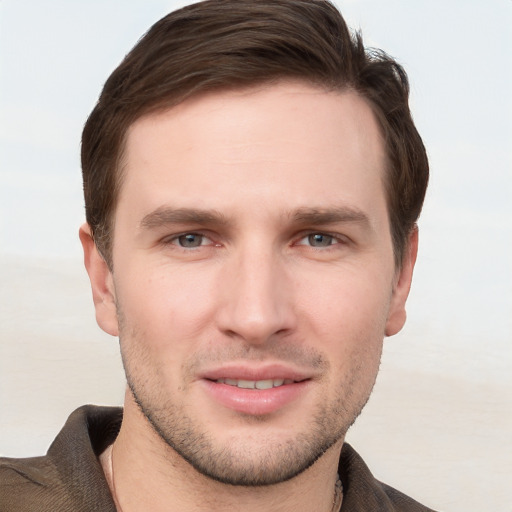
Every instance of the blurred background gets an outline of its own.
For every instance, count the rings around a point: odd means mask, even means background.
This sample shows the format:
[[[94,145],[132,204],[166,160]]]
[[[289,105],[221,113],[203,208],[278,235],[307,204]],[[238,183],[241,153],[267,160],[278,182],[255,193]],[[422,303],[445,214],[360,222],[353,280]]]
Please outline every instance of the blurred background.
[[[366,45],[383,48],[405,66],[411,81],[411,107],[431,161],[431,183],[420,224],[420,252],[408,308],[409,320],[402,333],[386,341],[380,376],[369,404],[347,438],[364,457],[377,477],[437,509],[449,511],[511,511],[512,445],[512,0],[415,0],[353,0],[336,2],[351,27],[362,30]],[[171,10],[190,2],[154,0],[147,2],[131,0],[0,0],[0,455],[27,456],[44,453],[71,411],[82,403],[122,404],[124,383],[116,339],[107,336],[96,325],[77,233],[84,216],[79,159],[80,131],[108,75],[151,24]]]

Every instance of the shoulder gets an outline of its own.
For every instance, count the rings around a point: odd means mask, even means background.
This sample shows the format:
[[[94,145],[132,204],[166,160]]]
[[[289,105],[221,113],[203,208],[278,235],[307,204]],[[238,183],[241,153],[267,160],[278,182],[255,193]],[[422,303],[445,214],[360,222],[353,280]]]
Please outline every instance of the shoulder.
[[[393,505],[393,510],[397,512],[435,512],[434,510],[418,502],[412,498],[408,496],[394,488],[386,484],[378,482],[390,501]]]
[[[351,446],[345,443],[342,450],[338,471],[343,486],[344,494],[343,503],[341,511],[360,512],[371,510],[375,512],[435,512],[399,491],[375,479],[370,470],[363,460]]]
[[[58,471],[48,456],[19,459],[9,458],[0,458],[0,511],[5,512],[21,512],[35,510],[45,511],[44,504],[46,495],[50,494],[54,502],[62,501],[62,486]]]
[[[46,475],[53,473],[54,469],[50,463],[47,457],[19,458],[21,459],[0,457],[0,488],[16,485],[28,483],[35,485],[43,485],[47,480]]]
[[[104,510],[116,510],[111,501],[110,493],[97,457],[116,437],[122,416],[122,409],[85,406],[72,413],[45,456],[26,458],[0,458],[0,512],[44,512]]]

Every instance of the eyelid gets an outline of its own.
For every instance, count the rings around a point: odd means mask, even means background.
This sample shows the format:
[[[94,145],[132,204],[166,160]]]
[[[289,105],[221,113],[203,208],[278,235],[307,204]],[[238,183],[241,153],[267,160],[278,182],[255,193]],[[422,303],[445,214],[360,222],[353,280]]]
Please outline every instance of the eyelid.
[[[190,250],[196,248],[207,246],[216,246],[221,245],[214,241],[211,235],[207,234],[203,231],[199,230],[187,230],[181,232],[163,237],[160,242],[164,245],[173,245],[181,249],[185,249]],[[179,238],[187,235],[194,235],[199,236],[209,241],[211,243],[201,244],[200,246],[188,248],[180,246],[177,242]]]
[[[322,230],[307,230],[299,233],[295,239],[294,245],[301,245],[308,246],[314,249],[321,249],[325,250],[338,244],[345,245],[349,243],[350,239],[345,235]],[[315,247],[310,245],[306,243],[299,243],[302,241],[312,235],[318,235],[316,234],[331,237],[337,242],[324,247]]]
[[[293,237],[292,245],[297,245],[308,246],[314,249],[327,250],[331,247],[339,245],[346,245],[351,242],[350,238],[340,233],[331,232],[327,230],[316,230],[312,229],[302,231]],[[178,248],[188,250],[197,249],[201,247],[214,246],[220,247],[222,244],[215,241],[215,237],[209,232],[205,230],[198,230],[190,229],[162,237],[160,243],[164,245],[172,245]],[[179,238],[186,235],[196,235],[202,237],[209,243],[200,244],[200,246],[188,248],[180,246],[177,242]],[[324,247],[316,247],[306,243],[300,243],[312,235],[318,235],[316,234],[332,237],[335,243],[330,244]]]

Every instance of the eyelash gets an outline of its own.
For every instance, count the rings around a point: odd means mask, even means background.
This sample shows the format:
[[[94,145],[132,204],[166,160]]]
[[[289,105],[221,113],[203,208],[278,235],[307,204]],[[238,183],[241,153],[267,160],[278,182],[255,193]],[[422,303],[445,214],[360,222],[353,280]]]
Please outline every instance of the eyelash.
[[[166,238],[161,241],[165,245],[175,245],[178,249],[188,250],[197,249],[204,246],[209,245],[219,245],[221,244],[216,244],[205,234],[200,232],[190,231],[191,232],[186,232],[174,235]],[[201,237],[201,242],[199,245],[190,247],[184,246],[179,244],[179,239],[188,236]],[[213,243],[209,244],[205,244],[201,243],[206,239],[209,240]]]
[[[298,240],[297,245],[302,245],[310,247],[313,249],[317,249],[328,250],[328,249],[338,245],[345,245],[349,242],[345,237],[339,234],[332,233],[320,231],[313,231],[302,235]],[[331,243],[327,245],[323,246],[315,246],[311,244],[311,237],[316,237],[314,236],[328,237]],[[310,244],[304,244],[298,243],[305,239],[309,239]]]
[[[312,231],[310,232],[302,233],[300,237],[292,245],[306,246],[313,249],[328,250],[333,247],[339,245],[345,245],[349,242],[343,235],[320,231]],[[163,245],[173,245],[180,249],[188,251],[202,247],[209,246],[219,246],[222,244],[217,244],[207,235],[204,233],[191,231],[189,232],[185,232],[168,237],[162,240]],[[189,236],[201,237],[200,245],[188,247],[180,244],[180,239]],[[311,245],[311,237],[315,237],[315,236],[328,237],[330,242],[328,245],[320,246]],[[308,238],[309,244],[305,243],[299,243]],[[203,243],[205,239],[210,241],[212,243]]]

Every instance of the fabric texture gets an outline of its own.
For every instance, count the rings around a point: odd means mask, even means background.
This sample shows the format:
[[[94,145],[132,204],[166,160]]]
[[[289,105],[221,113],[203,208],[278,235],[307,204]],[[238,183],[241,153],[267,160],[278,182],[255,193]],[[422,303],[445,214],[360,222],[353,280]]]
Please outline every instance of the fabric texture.
[[[50,447],[46,456],[21,459],[0,458],[0,512],[117,512],[98,457],[115,439],[119,431],[123,414],[121,408],[90,406],[78,408],[70,417]],[[345,443],[340,457],[339,472],[344,494],[341,512],[433,512],[407,496],[375,479],[364,462],[351,446]]]

